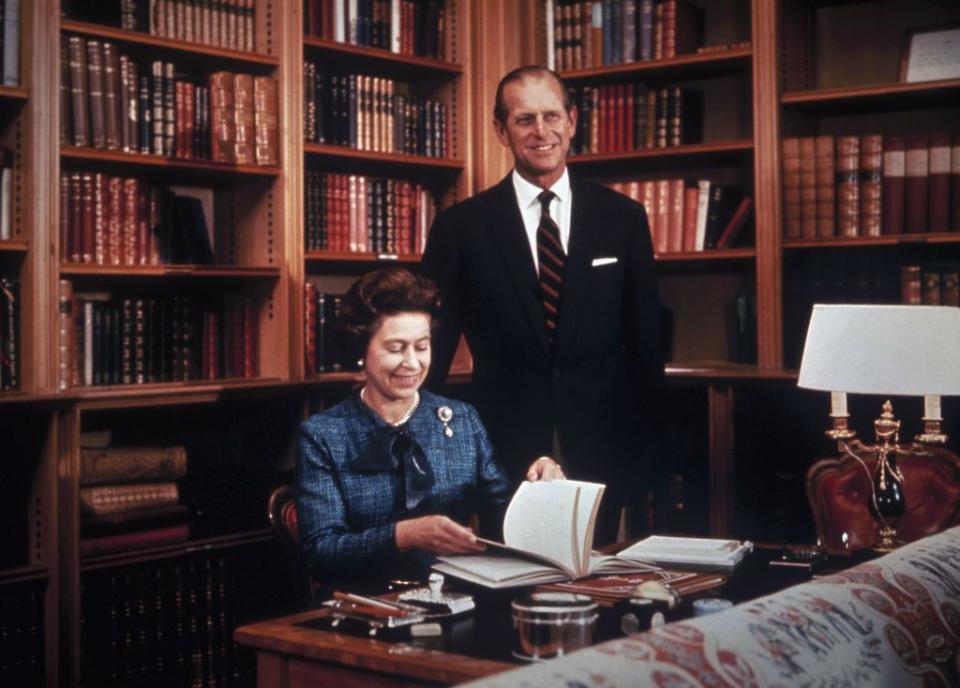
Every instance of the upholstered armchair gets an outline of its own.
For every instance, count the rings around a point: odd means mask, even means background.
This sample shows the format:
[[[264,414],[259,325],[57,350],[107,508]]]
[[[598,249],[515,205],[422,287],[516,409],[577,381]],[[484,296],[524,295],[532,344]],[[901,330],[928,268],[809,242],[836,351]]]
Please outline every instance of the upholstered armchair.
[[[806,490],[820,541],[829,551],[853,551],[872,547],[877,541],[877,522],[869,510],[872,479],[877,463],[876,456],[863,452],[864,465],[850,455],[820,460],[809,468],[806,478]],[[897,460],[904,477],[904,492],[907,510],[897,525],[898,538],[906,542],[913,541],[960,523],[960,457],[944,448],[915,445],[908,454],[898,455]]]

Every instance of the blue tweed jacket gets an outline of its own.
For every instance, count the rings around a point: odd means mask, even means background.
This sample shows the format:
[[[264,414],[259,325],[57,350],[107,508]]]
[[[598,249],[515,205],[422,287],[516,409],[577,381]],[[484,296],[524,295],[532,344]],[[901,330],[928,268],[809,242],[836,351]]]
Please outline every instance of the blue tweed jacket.
[[[401,467],[372,472],[359,470],[353,465],[369,441],[387,426],[386,422],[364,404],[356,393],[337,405],[308,419],[300,428],[297,470],[297,507],[301,547],[311,575],[326,584],[335,581],[348,584],[393,577],[424,576],[433,558],[422,552],[399,553],[395,544],[395,525],[399,520],[431,514],[444,514],[463,524],[472,512],[480,514],[483,530],[497,537],[510,488],[502,470],[492,457],[492,449],[476,410],[469,405],[421,390],[421,404],[409,421],[408,432],[423,449],[436,477],[432,490],[412,512],[406,509]],[[437,412],[442,406],[452,410],[451,437],[446,436]]]

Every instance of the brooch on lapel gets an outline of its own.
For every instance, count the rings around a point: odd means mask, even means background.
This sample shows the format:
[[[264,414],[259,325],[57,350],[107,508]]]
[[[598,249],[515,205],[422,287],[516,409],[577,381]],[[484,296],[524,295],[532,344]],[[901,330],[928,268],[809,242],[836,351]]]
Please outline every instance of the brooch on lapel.
[[[449,424],[453,417],[453,411],[447,406],[442,406],[437,409],[437,416],[444,426],[444,435],[449,438],[452,438],[453,434],[453,430]]]

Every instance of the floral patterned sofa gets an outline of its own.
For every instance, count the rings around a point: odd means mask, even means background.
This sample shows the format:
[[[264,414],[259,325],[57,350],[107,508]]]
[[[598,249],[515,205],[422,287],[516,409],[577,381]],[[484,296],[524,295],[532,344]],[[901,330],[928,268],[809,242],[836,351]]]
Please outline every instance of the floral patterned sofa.
[[[713,615],[675,623],[636,635],[607,642],[552,661],[495,675],[468,685],[491,687],[538,687],[542,686],[591,687],[646,686],[680,688],[705,688],[765,686],[960,686],[960,526],[905,546],[885,556],[834,575],[810,581]]]

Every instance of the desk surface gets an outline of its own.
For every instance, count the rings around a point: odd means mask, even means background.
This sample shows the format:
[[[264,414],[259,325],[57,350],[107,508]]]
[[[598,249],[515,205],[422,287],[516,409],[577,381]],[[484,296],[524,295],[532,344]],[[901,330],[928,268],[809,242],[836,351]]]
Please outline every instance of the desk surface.
[[[241,644],[258,650],[258,687],[263,688],[277,686],[320,685],[322,680],[342,686],[450,685],[471,680],[520,666],[522,662],[509,658],[514,634],[509,609],[509,600],[522,594],[522,590],[506,591],[476,591],[478,610],[445,623],[443,637],[410,639],[408,635],[399,640],[388,631],[381,639],[329,629],[329,611],[320,609],[244,626],[236,630],[235,639]],[[793,569],[773,569],[768,566],[773,552],[761,549],[748,558],[720,591],[720,595],[739,603],[809,579],[809,572]],[[602,615],[595,639],[600,643],[619,634],[619,616],[605,620]],[[855,562],[843,558],[828,568],[835,570],[845,568]],[[688,608],[669,615],[671,621],[688,613]]]

